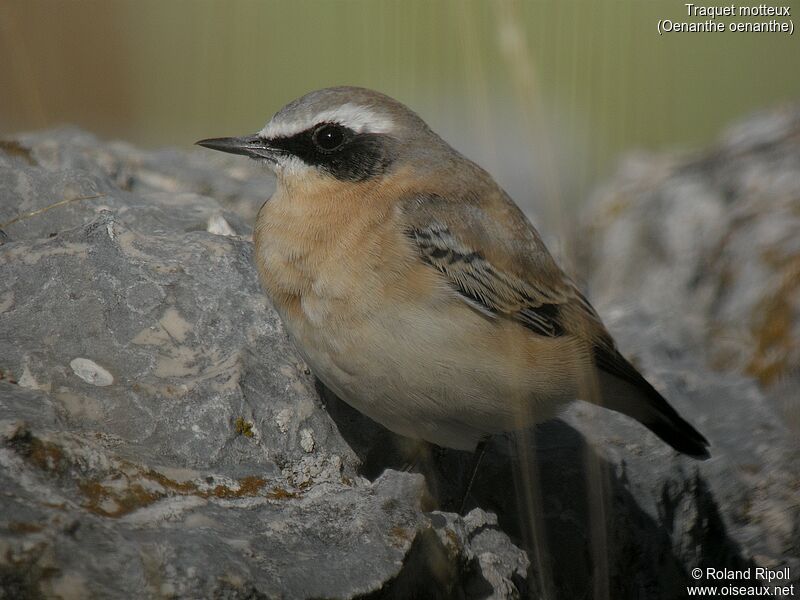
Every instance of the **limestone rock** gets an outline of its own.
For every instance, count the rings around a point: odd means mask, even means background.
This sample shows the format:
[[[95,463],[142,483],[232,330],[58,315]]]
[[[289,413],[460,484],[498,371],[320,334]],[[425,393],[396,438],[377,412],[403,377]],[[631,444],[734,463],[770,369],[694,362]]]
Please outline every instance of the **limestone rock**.
[[[713,149],[691,156],[639,156],[628,158],[614,178],[599,190],[584,216],[585,266],[590,292],[598,307],[622,310],[635,305],[665,323],[666,330],[674,331],[706,355],[712,368],[738,372],[754,377],[767,389],[778,389],[781,400],[800,385],[800,107],[791,106],[760,114],[730,129]],[[780,402],[780,408],[800,433],[800,406],[796,403]]]
[[[444,525],[430,514],[423,477],[391,470],[371,481],[358,474],[358,461],[322,404],[313,377],[294,351],[258,283],[248,239],[255,210],[271,192],[272,181],[257,165],[217,162],[178,152],[145,153],[123,144],[104,144],[81,132],[66,130],[26,136],[0,143],[0,223],[4,223],[0,263],[0,598],[53,597],[301,598],[406,597],[406,593],[444,598],[464,596],[467,585],[500,598],[514,597],[513,577],[524,579],[525,557],[496,526],[494,545],[475,549],[472,538],[444,532],[465,527],[461,518],[451,514]],[[514,555],[515,563],[507,568],[498,557]]]

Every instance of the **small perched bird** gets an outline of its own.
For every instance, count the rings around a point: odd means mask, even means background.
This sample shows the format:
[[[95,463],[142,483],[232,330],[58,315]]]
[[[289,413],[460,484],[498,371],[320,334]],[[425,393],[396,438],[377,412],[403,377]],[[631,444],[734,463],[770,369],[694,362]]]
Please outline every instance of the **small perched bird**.
[[[698,458],[708,458],[707,442],[620,353],[595,310],[555,262],[531,222],[488,173],[449,146],[406,106],[381,93],[357,87],[337,87],[314,91],[284,106],[256,135],[210,139],[196,142],[206,148],[249,156],[266,164],[277,176],[277,189],[261,208],[255,225],[255,258],[262,283],[297,348],[317,377],[344,401],[397,434],[451,448],[473,451],[491,434],[519,430],[552,417],[569,402],[582,398],[635,418],[679,452]]]

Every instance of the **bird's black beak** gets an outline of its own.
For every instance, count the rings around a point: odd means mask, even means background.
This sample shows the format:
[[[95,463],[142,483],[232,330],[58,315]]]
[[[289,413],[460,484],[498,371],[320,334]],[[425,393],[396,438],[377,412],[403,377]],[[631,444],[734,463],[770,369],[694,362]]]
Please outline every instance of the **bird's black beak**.
[[[266,159],[274,162],[275,161],[278,150],[270,145],[267,141],[257,135],[251,135],[240,137],[214,138],[197,141],[195,144],[211,149],[229,153],[245,155],[257,159]]]

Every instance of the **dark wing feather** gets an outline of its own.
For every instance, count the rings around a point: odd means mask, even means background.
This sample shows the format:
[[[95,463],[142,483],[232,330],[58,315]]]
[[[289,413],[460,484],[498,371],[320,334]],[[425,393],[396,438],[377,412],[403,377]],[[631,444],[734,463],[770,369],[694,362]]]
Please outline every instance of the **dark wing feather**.
[[[493,218],[486,214],[486,209],[469,202],[457,202],[437,196],[421,196],[406,204],[407,235],[414,243],[422,260],[439,271],[466,302],[486,315],[511,317],[539,335],[557,337],[569,334],[580,336],[590,344],[597,367],[636,386],[649,391],[652,387],[620,353],[591,304],[554,262],[532,226],[521,212],[506,209],[499,212],[504,219]],[[490,232],[486,229],[499,221],[501,225]],[[494,249],[495,257],[488,255]]]
[[[565,334],[561,305],[566,298],[553,293],[546,293],[515,276],[501,271],[491,264],[480,250],[474,249],[455,236],[448,226],[433,221],[426,226],[408,227],[407,236],[414,242],[422,260],[439,271],[464,300],[471,306],[490,316],[506,316],[516,320],[537,334],[550,337],[557,337]]]

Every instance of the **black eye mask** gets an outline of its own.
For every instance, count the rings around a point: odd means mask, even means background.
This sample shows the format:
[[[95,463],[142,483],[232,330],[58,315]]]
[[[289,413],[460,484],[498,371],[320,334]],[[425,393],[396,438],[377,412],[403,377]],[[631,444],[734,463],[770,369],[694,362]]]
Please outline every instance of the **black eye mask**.
[[[339,180],[346,181],[363,181],[382,174],[388,170],[392,162],[388,146],[390,138],[383,134],[365,133],[357,133],[351,129],[336,123],[322,123],[291,136],[274,138],[268,141],[269,145],[286,153],[295,156],[308,165],[320,168]]]

